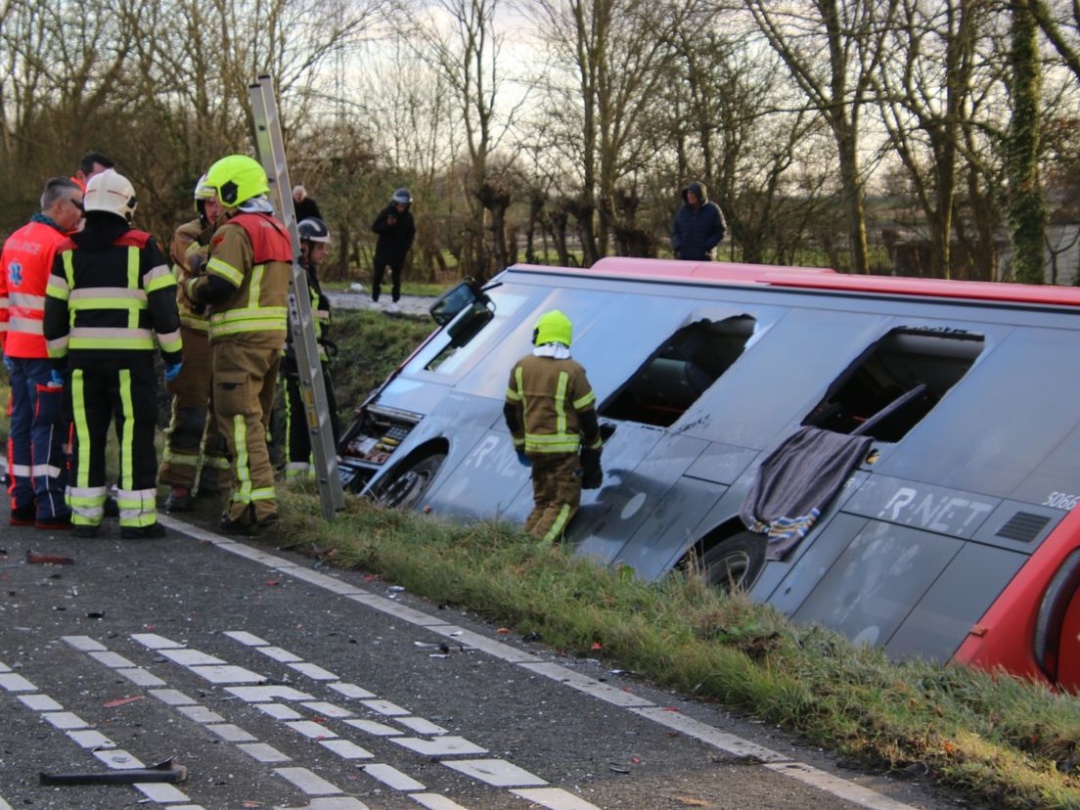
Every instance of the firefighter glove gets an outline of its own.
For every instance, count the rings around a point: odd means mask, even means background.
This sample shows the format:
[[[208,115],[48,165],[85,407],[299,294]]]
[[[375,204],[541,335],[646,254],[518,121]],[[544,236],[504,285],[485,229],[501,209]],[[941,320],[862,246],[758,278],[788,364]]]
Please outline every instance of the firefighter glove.
[[[171,383],[177,378],[181,370],[183,363],[181,361],[174,363],[166,363],[164,371],[164,375],[166,382]]]
[[[55,368],[51,370],[50,375],[49,385],[53,387],[62,387],[64,383],[64,379],[63,372]]]
[[[14,371],[14,363],[12,359],[5,354],[3,360],[4,365],[8,371],[10,373]]]
[[[516,453],[519,463],[526,467],[530,467],[531,463],[528,457],[523,450],[517,448]]]
[[[601,465],[601,451],[597,449],[583,448],[581,458],[583,467],[582,478],[582,489],[597,489],[601,488],[603,481],[603,473]]]

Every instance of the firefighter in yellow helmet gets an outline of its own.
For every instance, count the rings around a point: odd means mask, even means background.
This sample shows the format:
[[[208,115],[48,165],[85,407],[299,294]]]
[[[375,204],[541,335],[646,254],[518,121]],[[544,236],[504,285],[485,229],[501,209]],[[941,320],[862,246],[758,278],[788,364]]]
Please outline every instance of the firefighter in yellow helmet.
[[[72,510],[71,524],[77,537],[94,537],[102,520],[106,500],[105,455],[109,429],[115,419],[120,461],[117,498],[122,539],[163,537],[167,530],[157,522],[155,429],[157,418],[157,385],[153,356],[159,345],[164,359],[166,380],[172,382],[182,367],[182,344],[173,277],[165,257],[151,235],[130,227],[137,200],[130,181],[110,169],[89,179],[84,197],[85,227],[71,237],[55,258],[46,293],[43,329],[57,382],[69,388],[75,436],[67,496]]]
[[[212,409],[212,357],[209,339],[209,320],[205,306],[191,305],[181,288],[206,263],[210,238],[216,230],[222,209],[214,189],[208,186],[204,174],[194,189],[194,207],[198,216],[176,228],[171,245],[172,271],[179,287],[177,299],[180,315],[184,362],[181,372],[169,387],[172,394],[172,409],[158,481],[170,487],[170,493],[165,503],[166,512],[190,511],[197,481],[199,494],[218,495],[229,467],[224,438],[220,435]]]
[[[511,434],[513,445],[522,463],[531,467],[534,507],[523,528],[543,543],[552,543],[560,539],[579,507],[582,487],[599,488],[601,481],[600,455],[602,443],[593,392],[583,367],[571,357],[572,323],[560,310],[551,310],[536,321],[533,337],[534,350],[518,361],[511,372],[504,407],[504,417]]]
[[[232,490],[220,527],[227,532],[250,534],[277,521],[278,512],[273,472],[266,440],[283,348],[287,337],[287,300],[293,257],[291,238],[285,226],[272,216],[267,175],[258,161],[243,155],[230,155],[215,162],[207,172],[206,181],[224,210],[224,219],[211,239],[205,272],[185,282],[184,293],[193,304],[208,306],[210,339],[213,358],[213,403],[220,433],[225,437],[232,462]]]

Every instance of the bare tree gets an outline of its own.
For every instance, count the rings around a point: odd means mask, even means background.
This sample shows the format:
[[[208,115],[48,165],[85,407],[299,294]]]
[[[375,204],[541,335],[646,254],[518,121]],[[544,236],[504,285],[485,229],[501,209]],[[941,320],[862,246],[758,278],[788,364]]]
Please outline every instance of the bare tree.
[[[882,68],[875,77],[882,117],[889,136],[888,146],[906,170],[912,192],[922,212],[929,235],[931,275],[946,278],[951,274],[951,249],[958,176],[957,165],[963,154],[963,128],[971,119],[977,53],[975,45],[983,21],[991,10],[991,2],[953,0],[931,5],[916,0],[900,0],[895,27],[888,34]]]
[[[897,0],[804,0],[779,6],[770,0],[745,0],[745,4],[770,45],[782,58],[796,84],[828,123],[837,145],[841,191],[846,215],[852,272],[866,273],[869,269],[864,196],[866,180],[860,158],[860,151],[863,147],[862,116],[871,96],[874,80],[880,68],[887,34],[893,25]]]

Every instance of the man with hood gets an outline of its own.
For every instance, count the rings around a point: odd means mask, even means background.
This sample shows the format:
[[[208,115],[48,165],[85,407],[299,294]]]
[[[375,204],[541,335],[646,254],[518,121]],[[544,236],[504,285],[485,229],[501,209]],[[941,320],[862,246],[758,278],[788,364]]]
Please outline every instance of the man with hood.
[[[94,537],[103,518],[106,498],[105,455],[109,429],[115,420],[120,462],[117,497],[122,539],[164,537],[167,531],[157,520],[156,452],[154,442],[157,417],[157,385],[153,358],[159,346],[165,363],[165,380],[172,381],[179,373],[182,364],[180,322],[175,297],[176,283],[163,253],[150,234],[130,227],[137,202],[130,180],[109,168],[89,179],[84,197],[85,227],[61,246],[53,263],[46,294],[43,328],[56,384],[69,388],[75,431],[71,470],[67,492],[73,530],[78,537]]]
[[[220,433],[225,437],[231,459],[232,487],[229,502],[219,524],[224,531],[250,535],[277,522],[278,514],[274,477],[266,436],[272,412],[282,353],[288,333],[287,297],[292,275],[293,250],[291,236],[283,224],[273,216],[267,174],[257,160],[237,153],[220,159],[207,172],[205,185],[213,190],[225,213],[211,240],[205,271],[184,283],[184,293],[195,305],[208,305],[210,341],[213,359],[213,403]]]
[[[677,212],[674,222],[671,240],[675,258],[683,260],[702,261],[712,261],[717,247],[725,235],[726,225],[721,209],[716,203],[708,199],[707,190],[704,184],[695,180],[682,189],[683,203]]]

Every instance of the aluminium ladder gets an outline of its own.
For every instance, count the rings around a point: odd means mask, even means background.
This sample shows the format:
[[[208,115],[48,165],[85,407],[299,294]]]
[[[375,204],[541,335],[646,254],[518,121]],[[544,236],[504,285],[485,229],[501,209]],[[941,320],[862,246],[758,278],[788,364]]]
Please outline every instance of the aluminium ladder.
[[[276,209],[291,235],[294,256],[291,285],[288,300],[289,324],[299,375],[301,396],[304,402],[322,511],[325,520],[333,520],[336,512],[344,509],[344,497],[319,354],[307,273],[299,262],[301,250],[281,127],[271,75],[262,75],[250,88],[257,153],[268,177],[271,193],[276,195]]]

